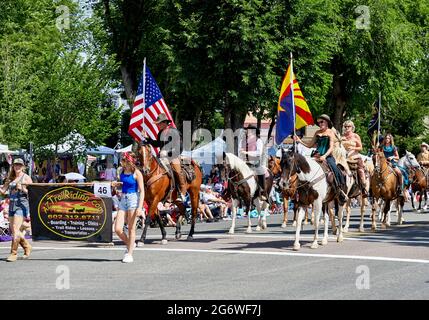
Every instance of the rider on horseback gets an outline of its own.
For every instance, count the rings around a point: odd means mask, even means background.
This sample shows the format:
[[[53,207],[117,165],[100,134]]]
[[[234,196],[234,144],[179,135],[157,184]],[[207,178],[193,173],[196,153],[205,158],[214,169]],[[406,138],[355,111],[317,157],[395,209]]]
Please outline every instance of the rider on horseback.
[[[321,162],[326,161],[331,170],[333,171],[335,179],[334,180],[340,196],[341,200],[347,200],[346,190],[347,190],[345,179],[343,175],[337,166],[334,158],[332,154],[334,147],[334,142],[336,138],[334,133],[331,129],[333,126],[332,122],[327,114],[323,114],[317,118],[317,125],[321,128],[315,132],[312,140],[309,145],[304,144],[301,139],[294,135],[294,140],[300,143],[309,148],[316,147],[315,152],[311,155]]]
[[[429,146],[428,144],[423,142],[420,147],[421,147],[421,153],[418,154],[417,159],[417,160],[422,167],[423,167],[426,178],[429,182]]]
[[[171,121],[164,113],[160,113],[155,122],[159,130],[157,140],[154,140],[148,137],[141,143],[153,145],[152,146],[160,149],[160,158],[165,164],[165,161],[169,161],[172,169],[176,174],[179,184],[178,198],[175,200],[184,202],[186,193],[186,184],[184,175],[182,174],[180,158],[181,150],[181,141],[180,132],[175,128],[170,126]]]
[[[260,130],[253,126],[248,126],[246,129],[248,133],[246,141],[245,146],[240,149],[240,153],[246,156],[246,162],[253,171],[258,178],[258,183],[261,191],[260,195],[262,201],[267,201],[268,197],[265,190],[265,171],[262,165],[261,159],[263,154],[264,144],[260,136]]]
[[[399,187],[398,190],[398,196],[403,194],[407,202],[408,197],[406,193],[404,193],[404,179],[408,180],[406,175],[406,171],[401,169],[398,165],[399,156],[397,148],[394,144],[393,136],[391,134],[387,134],[384,138],[381,144],[382,151],[384,152],[385,157],[395,172],[398,178]]]
[[[365,198],[367,195],[367,191],[365,187],[366,183],[366,179],[364,165],[362,158],[359,152],[362,150],[362,144],[360,136],[355,132],[355,124],[350,120],[346,120],[343,125],[343,130],[342,143],[347,152],[347,157],[348,159],[357,161],[358,170],[357,168],[359,181],[361,188],[362,194]]]

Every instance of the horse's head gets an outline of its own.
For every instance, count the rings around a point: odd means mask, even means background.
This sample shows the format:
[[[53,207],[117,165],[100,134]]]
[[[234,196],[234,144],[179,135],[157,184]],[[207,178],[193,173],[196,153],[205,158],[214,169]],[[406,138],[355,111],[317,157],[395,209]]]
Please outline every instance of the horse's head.
[[[405,158],[405,162],[404,163],[406,167],[415,169],[420,168],[420,164],[418,162],[415,156],[410,152],[406,150]]]
[[[270,156],[268,160],[268,170],[269,168],[275,177],[281,173],[280,159],[276,158],[278,157]]]
[[[296,164],[295,157],[294,158],[295,153],[292,150],[288,149],[289,150],[282,149],[282,158],[281,156],[280,166],[282,171],[281,178],[279,184],[281,188],[286,188],[286,190],[289,186],[289,181],[291,176],[295,173],[299,173],[300,171]]]
[[[142,170],[143,175],[147,175],[150,171],[150,168],[153,157],[152,152],[152,147],[149,145],[140,143],[138,149],[138,156],[140,164],[141,164]]]

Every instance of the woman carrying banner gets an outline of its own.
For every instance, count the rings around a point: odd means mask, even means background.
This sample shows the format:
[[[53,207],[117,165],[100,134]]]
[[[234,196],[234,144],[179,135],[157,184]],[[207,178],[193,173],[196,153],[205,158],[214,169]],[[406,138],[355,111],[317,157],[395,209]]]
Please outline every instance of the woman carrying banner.
[[[116,217],[115,226],[115,231],[121,240],[126,244],[127,248],[122,262],[127,263],[133,262],[132,254],[135,247],[136,227],[137,216],[142,215],[142,211],[144,200],[144,184],[142,174],[136,166],[136,159],[134,154],[125,152],[121,160],[121,165],[123,170],[120,174],[120,182],[122,182],[122,191],[119,206],[119,210]],[[128,237],[124,232],[124,225],[126,221],[128,228]]]
[[[32,247],[26,239],[22,232],[24,218],[29,218],[29,210],[28,191],[25,185],[33,182],[31,179],[24,171],[24,160],[18,158],[13,161],[13,165],[5,184],[1,190],[0,188],[0,193],[5,194],[8,190],[10,202],[9,207],[9,221],[12,231],[12,236],[11,253],[6,261],[11,262],[15,262],[18,258],[17,254],[18,246],[21,245],[24,250],[23,258],[25,259],[29,257]]]

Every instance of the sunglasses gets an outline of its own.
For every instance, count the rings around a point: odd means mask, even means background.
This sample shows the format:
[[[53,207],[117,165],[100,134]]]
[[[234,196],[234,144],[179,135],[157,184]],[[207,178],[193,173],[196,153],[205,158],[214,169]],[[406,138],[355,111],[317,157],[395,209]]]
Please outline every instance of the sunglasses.
[[[353,127],[349,125],[348,125],[343,127],[348,128]]]
[[[320,120],[322,121],[317,121],[317,124],[321,124],[327,122],[324,120]]]

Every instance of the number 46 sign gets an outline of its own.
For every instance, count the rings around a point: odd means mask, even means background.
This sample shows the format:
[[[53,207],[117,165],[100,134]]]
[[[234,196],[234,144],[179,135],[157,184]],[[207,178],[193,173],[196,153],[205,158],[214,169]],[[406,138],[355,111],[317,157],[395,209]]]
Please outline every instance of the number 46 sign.
[[[95,182],[94,185],[94,193],[96,196],[103,197],[112,197],[111,186],[111,184],[109,183],[101,183]]]

